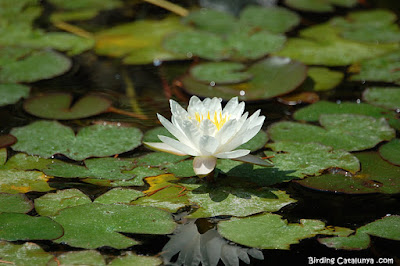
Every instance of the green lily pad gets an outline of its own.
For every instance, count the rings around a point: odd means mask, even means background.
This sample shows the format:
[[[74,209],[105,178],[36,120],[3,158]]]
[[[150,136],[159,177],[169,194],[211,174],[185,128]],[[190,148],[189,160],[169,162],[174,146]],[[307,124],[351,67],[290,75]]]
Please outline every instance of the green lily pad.
[[[8,134],[6,135],[0,135],[0,149],[6,147],[13,145],[17,140],[14,136]],[[5,157],[6,159],[6,156]]]
[[[335,10],[334,6],[342,7],[346,7],[349,8],[354,6],[357,4],[357,0],[285,0],[284,3],[290,7],[296,9],[304,11],[315,12],[332,12]]]
[[[363,93],[363,99],[368,102],[374,105],[375,105],[388,109],[397,110],[395,109],[400,109],[400,88],[398,87],[374,87],[366,89]]]
[[[185,160],[177,163],[167,164],[166,166],[168,173],[172,173],[174,176],[179,177],[189,177],[196,176],[193,169],[193,160],[189,159],[190,160]]]
[[[24,171],[18,170],[11,169],[7,170],[0,170],[0,192],[5,193],[15,194],[20,193],[26,193],[30,191],[47,192],[53,189],[49,186],[47,182],[50,177],[45,175],[41,172],[35,171]]]
[[[10,46],[4,46],[0,51],[0,66],[2,66],[11,63],[24,57],[31,53],[34,49],[32,48],[26,47],[22,47],[16,46],[18,47]]]
[[[212,9],[200,9],[202,10],[194,11],[190,12],[187,16],[183,18],[183,22],[188,25],[192,25],[196,28],[200,30],[207,31],[214,33],[221,34],[226,34],[234,31],[237,25],[237,21],[231,14],[224,12]]]
[[[16,84],[0,84],[0,106],[8,105],[9,104],[13,104],[17,102],[22,98],[26,98],[29,96],[30,88],[24,85]]]
[[[385,140],[391,140],[395,135],[395,131],[389,126],[384,118],[377,119],[367,116],[347,114],[321,114],[319,121],[323,128],[317,126],[293,122],[277,122],[269,127],[268,133],[272,140],[277,141],[292,141],[304,143],[315,142],[325,145],[331,146],[335,149],[343,149],[347,151],[354,151],[367,149],[372,147]]]
[[[33,204],[25,195],[21,194],[8,194],[0,193],[0,213],[2,212],[23,213],[27,213],[33,209]]]
[[[384,56],[375,57],[371,59],[365,60],[360,63],[360,70],[358,74],[353,75],[350,79],[356,81],[378,81],[400,84],[400,71],[397,70],[400,68],[400,52],[398,49],[397,51],[383,55]]]
[[[356,250],[360,250],[368,248],[370,245],[371,240],[369,235],[394,240],[400,240],[400,231],[396,229],[400,228],[400,216],[396,215],[389,215],[363,226],[357,229],[356,234],[346,237],[320,238],[318,241],[328,247],[337,249]]]
[[[62,209],[53,219],[64,227],[64,236],[54,241],[58,243],[62,242],[71,246],[92,249],[105,246],[121,249],[137,244],[138,242],[119,233],[123,232],[141,234],[169,234],[174,230],[175,225],[169,213],[152,207],[136,206],[122,204],[118,205],[110,204],[105,205],[93,203]]]
[[[251,74],[242,71],[247,67],[244,64],[232,62],[209,62],[207,63],[203,63],[196,65],[190,69],[190,74],[197,80],[209,84],[213,82],[217,84],[226,83],[237,83],[245,81],[251,78]]]
[[[298,223],[290,224],[280,216],[275,214],[266,213],[259,215],[243,218],[233,218],[227,221],[223,221],[218,224],[218,230],[221,235],[231,241],[247,246],[264,249],[281,249],[288,250],[291,244],[297,244],[302,239],[313,237],[325,228],[324,223],[318,220],[301,219],[299,225]]]
[[[5,148],[1,148],[0,151],[0,167],[3,168],[3,166],[5,163],[7,159],[7,149]]]
[[[180,156],[168,153],[162,152],[152,152],[145,155],[138,157],[134,158],[134,162],[139,165],[156,167],[157,166],[163,166],[167,164],[180,162],[181,161],[189,157],[190,156]],[[144,140],[146,136],[149,131],[145,134]]]
[[[273,165],[283,171],[294,170],[295,172],[289,174],[289,175],[301,178],[307,175],[320,175],[325,170],[331,168],[341,168],[354,174],[360,170],[360,164],[357,158],[351,154],[347,152],[339,150],[334,150],[330,147],[315,143],[300,143],[289,141],[280,141],[278,142],[268,144],[267,147],[271,148],[274,152],[268,151],[265,152],[266,155],[273,158],[269,159],[275,164]]]
[[[0,70],[0,82],[6,83],[27,82],[32,82],[44,79],[48,79],[62,74],[69,70],[71,66],[71,62],[70,59],[60,54],[53,51],[37,51],[22,59],[3,66]]]
[[[134,200],[144,195],[141,191],[133,190],[135,189],[118,188],[114,188],[103,194],[95,199],[95,203],[109,204],[120,203],[129,203]]]
[[[247,149],[251,151],[252,152],[256,151],[264,147],[265,145],[268,141],[268,135],[265,131],[261,130],[254,136],[254,137],[247,142],[239,146],[237,149]]]
[[[46,252],[38,245],[34,243],[27,242],[21,245],[15,244],[5,241],[0,241],[0,257],[3,261],[7,261],[11,262],[15,265],[44,265],[51,260],[54,259],[54,256]]]
[[[248,68],[247,73],[251,74],[253,77],[249,82],[222,86],[216,86],[206,85],[193,79],[187,75],[182,78],[183,88],[191,94],[204,96],[205,97],[220,97],[226,100],[228,100],[236,96],[243,100],[253,100],[268,99],[289,93],[295,89],[306,79],[307,67],[301,63],[288,59],[290,58],[272,57],[268,57],[268,58],[254,64]]]
[[[162,39],[166,36],[175,32],[179,32],[189,28],[181,23],[178,17],[169,17],[162,20],[142,20],[127,24],[119,25],[113,28],[98,32],[95,36],[96,40],[96,45],[95,49],[97,54],[110,56],[113,57],[124,57],[123,62],[126,64],[145,64],[152,63],[156,60],[162,61],[166,60],[185,59],[187,54],[181,55],[166,51],[162,46]]]
[[[382,145],[379,149],[379,153],[382,158],[391,163],[396,165],[400,165],[400,139],[394,139],[389,142]]]
[[[364,152],[355,154],[362,166],[362,170],[358,173],[354,175],[344,173],[330,174],[326,174],[319,176],[311,177],[301,180],[296,180],[296,182],[303,186],[318,190],[352,194],[384,193],[389,194],[395,194],[400,192],[400,178],[399,180],[400,167],[391,164],[385,161],[375,152]]]
[[[35,209],[38,214],[44,216],[50,216],[55,215],[61,210],[65,208],[72,207],[85,204],[92,202],[90,198],[78,189],[66,189],[64,190],[60,190],[55,193],[49,193],[42,196],[34,200],[35,205]]]
[[[276,53],[276,55],[288,57],[302,62],[309,65],[342,66],[357,62],[364,59],[373,58],[392,51],[399,48],[398,43],[388,44],[362,43],[345,39],[339,36],[340,30],[329,23],[319,24],[300,31],[300,38],[290,38],[283,49]]]
[[[103,97],[92,95],[88,95],[83,97],[77,101],[71,106],[72,101],[73,99],[71,94],[65,93],[56,93],[52,94],[45,94],[30,98],[24,102],[24,110],[32,115],[43,118],[63,120],[84,118],[100,114],[107,111],[107,110],[111,105],[111,101]]]
[[[383,108],[364,103],[356,103],[346,102],[336,103],[324,101],[320,101],[318,102],[298,110],[292,116],[297,120],[302,120],[306,121],[315,122],[319,120],[320,115],[325,114],[354,114],[370,116],[378,119],[382,117],[386,118],[391,126],[397,129],[400,129],[400,121],[396,118],[396,114],[387,110]]]
[[[321,67],[310,67],[308,70],[308,76],[315,82],[314,89],[316,91],[323,91],[330,90],[336,87],[337,86],[342,82],[344,75],[342,72],[331,70],[327,68]]]
[[[75,160],[82,160],[89,157],[95,156],[102,157],[122,153],[133,149],[141,144],[142,134],[139,129],[131,127],[126,127],[110,125],[101,125],[99,124],[82,128],[76,136],[72,129],[61,124],[55,121],[37,121],[26,126],[12,129],[11,134],[18,138],[18,142],[11,147],[18,151],[24,151],[30,154],[36,154],[42,157],[48,158],[57,153],[63,154],[68,157]]]
[[[155,266],[160,265],[162,264],[162,260],[160,258],[147,256],[137,255],[132,252],[127,251],[125,254],[114,259],[108,264],[106,265],[113,266],[127,266],[132,265],[151,266]]]
[[[40,240],[55,239],[61,237],[63,234],[63,228],[57,223],[47,217],[33,217],[25,214],[15,213],[0,213],[0,239],[3,240],[13,241],[18,240]]]
[[[241,12],[240,17],[240,23],[241,23],[260,29],[267,30],[274,33],[283,33],[289,31],[300,23],[300,17],[295,13],[285,8],[275,6],[271,7],[248,6]]]
[[[53,260],[47,264],[47,266],[70,265],[88,265],[105,266],[106,264],[105,258],[98,251],[94,250],[84,250],[80,251],[74,251],[63,253],[62,254],[57,256],[57,261]]]
[[[18,153],[8,159],[7,163],[4,165],[4,169],[28,170],[38,170],[42,171],[42,170],[47,168],[47,165],[61,161],[54,159],[48,159],[42,158],[38,156],[34,156],[28,155],[24,153]]]

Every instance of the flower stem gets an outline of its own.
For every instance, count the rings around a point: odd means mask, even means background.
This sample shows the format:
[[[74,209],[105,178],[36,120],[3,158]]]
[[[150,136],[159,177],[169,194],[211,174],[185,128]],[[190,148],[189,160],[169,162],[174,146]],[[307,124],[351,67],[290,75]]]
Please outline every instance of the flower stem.
[[[172,3],[165,0],[143,0],[154,5],[156,5],[172,12],[178,15],[183,16],[187,16],[189,12],[188,10],[178,5]]]

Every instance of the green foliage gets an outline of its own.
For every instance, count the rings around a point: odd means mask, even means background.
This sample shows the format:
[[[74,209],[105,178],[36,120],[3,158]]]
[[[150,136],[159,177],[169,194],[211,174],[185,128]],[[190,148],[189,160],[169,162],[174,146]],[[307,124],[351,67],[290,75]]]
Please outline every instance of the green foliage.
[[[41,172],[37,171],[26,171],[10,169],[0,170],[0,192],[3,193],[17,194],[18,193],[26,193],[30,191],[47,192],[53,189],[49,186],[47,182],[50,177],[47,176]]]
[[[334,6],[344,7],[348,7],[348,8],[356,5],[357,4],[357,0],[284,0],[285,4],[293,8],[304,11],[317,12],[332,12],[335,10]]]
[[[95,199],[95,203],[109,204],[120,203],[129,203],[134,200],[145,195],[141,192],[133,189],[118,188],[115,188],[108,191]]]
[[[391,163],[396,165],[400,165],[400,139],[396,138],[387,143],[383,144],[379,149],[379,153],[382,158]]]
[[[376,105],[384,108],[396,110],[396,109],[400,109],[400,88],[398,87],[373,87],[371,88],[367,88],[363,93],[363,99],[368,102],[374,105]]]
[[[334,88],[338,85],[340,84],[343,79],[344,75],[342,72],[331,70],[329,68],[321,67],[309,67],[308,71],[308,75],[315,83],[314,87],[313,87],[315,91],[323,91],[330,90]]]
[[[107,265],[112,266],[126,266],[133,265],[152,266],[162,265],[162,261],[160,258],[156,257],[147,256],[137,255],[132,252],[126,252],[125,254],[114,259]]]
[[[0,213],[2,212],[23,213],[27,213],[33,209],[33,205],[31,201],[23,194],[13,194],[15,195],[0,193]]]
[[[29,96],[30,88],[24,85],[16,84],[0,84],[0,106],[2,106],[15,103],[22,98],[26,98]]]
[[[217,84],[224,83],[237,83],[245,81],[251,78],[250,74],[244,71],[245,65],[239,63],[231,62],[207,62],[209,63],[204,63],[196,65],[190,69],[190,74],[197,80],[209,84],[213,82]]]
[[[46,252],[38,245],[34,243],[27,242],[23,244],[14,244],[4,241],[0,241],[0,257],[5,261],[9,261],[16,265],[44,265],[51,260],[54,259],[54,256]]]

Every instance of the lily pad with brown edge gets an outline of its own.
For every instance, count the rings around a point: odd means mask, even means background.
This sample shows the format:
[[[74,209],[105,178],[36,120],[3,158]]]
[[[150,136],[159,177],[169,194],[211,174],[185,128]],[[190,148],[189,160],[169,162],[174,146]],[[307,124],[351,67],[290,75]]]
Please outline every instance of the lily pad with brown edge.
[[[95,50],[97,54],[113,57],[124,57],[123,62],[126,64],[147,64],[152,63],[156,60],[162,61],[166,60],[187,59],[186,54],[177,54],[169,52],[162,47],[162,41],[164,37],[175,32],[180,32],[189,28],[181,23],[178,17],[168,17],[162,20],[142,20],[131,23],[119,25],[113,28],[98,32],[95,35],[96,43]]]
[[[371,241],[370,236],[373,236],[393,240],[400,240],[400,230],[397,229],[400,227],[400,216],[396,215],[389,215],[380,219],[367,224],[358,228],[355,234],[345,237],[346,236],[339,237],[319,238],[318,241],[328,247],[337,249],[354,250],[358,250],[367,249],[370,245]]]
[[[400,120],[396,117],[396,113],[392,112],[380,107],[365,103],[361,103],[343,102],[337,103],[325,101],[320,101],[318,102],[300,109],[295,112],[292,116],[297,120],[302,120],[311,122],[315,122],[319,120],[320,115],[325,114],[354,114],[370,116],[375,118],[379,118],[383,117],[387,120],[390,125],[396,129],[400,129]]]
[[[129,151],[137,147],[141,144],[142,133],[139,129],[132,127],[127,127],[111,125],[106,125],[98,124],[82,128],[76,135],[72,129],[55,121],[36,121],[26,126],[12,129],[11,134],[18,138],[18,142],[12,146],[13,150],[26,152],[29,154],[35,154],[45,158],[49,158],[55,154],[62,154],[74,160],[82,160],[91,157],[104,157]]]
[[[250,79],[252,75],[243,70],[247,67],[243,64],[234,62],[208,62],[195,65],[190,69],[190,73],[195,79],[204,83],[208,84],[215,83],[213,84],[236,83],[243,82]]]
[[[372,88],[367,88],[363,93],[363,99],[369,103],[374,105],[393,110],[400,109],[400,87],[370,87]]]
[[[266,154],[274,164],[275,167],[283,171],[295,171],[289,174],[289,175],[301,178],[311,175],[321,175],[324,170],[331,168],[338,168],[343,169],[354,174],[360,170],[360,164],[358,160],[355,156],[348,152],[340,150],[334,150],[330,147],[315,143],[301,143],[289,141],[279,141],[273,143],[267,144],[267,147],[272,149],[274,151],[265,151]]]
[[[391,163],[400,166],[400,139],[396,138],[387,143],[384,144],[379,147],[379,153],[382,158]]]
[[[384,118],[377,119],[368,116],[347,114],[321,114],[319,120],[322,127],[295,122],[290,122],[284,121],[273,124],[269,127],[267,132],[273,141],[291,141],[305,143],[314,142],[333,147],[335,149],[342,149],[348,151],[356,151],[363,150],[375,147],[379,143],[386,140],[390,140],[395,137],[395,130],[390,127]]]
[[[24,193],[31,192],[29,191],[46,192],[53,189],[48,185],[47,181],[53,177],[47,176],[43,173],[38,171],[26,171],[10,169],[8,170],[0,170],[0,192],[13,194]]]
[[[314,92],[305,91],[301,92],[297,92],[299,93],[294,92],[287,95],[281,96],[277,98],[278,101],[286,105],[295,105],[307,103],[314,103],[319,101],[320,99],[319,95]]]
[[[33,217],[25,214],[17,213],[0,213],[0,239],[3,240],[13,241],[20,240],[51,240],[59,238],[63,235],[63,229],[60,224],[47,217]]]
[[[159,209],[150,207],[121,204],[104,204],[92,203],[64,209],[52,218],[64,228],[64,236],[54,241],[58,243],[64,243],[71,246],[89,249],[93,249],[104,246],[108,246],[113,248],[122,249],[138,244],[139,243],[135,240],[119,233],[121,232],[139,234],[167,234],[172,233],[176,225],[170,214]]]
[[[305,0],[285,0],[284,3],[289,7],[303,11],[314,12],[322,13],[327,12],[331,12],[335,11],[335,6],[340,7],[345,7],[350,8],[356,5],[358,0]]]
[[[23,194],[10,194],[0,193],[0,214],[1,212],[16,213],[27,213],[33,209],[33,203]]]
[[[17,140],[15,137],[9,134],[5,135],[0,135],[0,149],[6,147],[13,145]]]
[[[294,90],[305,80],[307,73],[307,67],[303,64],[297,61],[292,60],[288,58],[276,57],[273,56],[253,64],[246,71],[254,77],[248,82],[222,86],[215,85],[217,86],[206,85],[196,81],[188,75],[183,77],[181,80],[184,88],[189,94],[200,95],[206,97],[220,97],[225,100],[229,100],[233,97],[237,96],[242,100],[263,100],[286,94]]]
[[[130,251],[124,253],[122,253],[124,254],[115,258],[108,264],[106,265],[113,266],[120,266],[133,265],[152,266],[162,265],[162,260],[158,257],[157,257],[138,255]]]
[[[53,93],[51,94],[46,94],[40,95],[30,98],[24,102],[24,110],[32,115],[42,118],[62,120],[77,119],[93,116],[107,111],[107,110],[111,105],[111,101],[103,97],[95,95],[88,95],[81,98],[72,105],[73,98],[71,94],[67,93]]]
[[[400,192],[400,180],[399,176],[400,172],[400,167],[392,165],[381,158],[378,153],[374,152],[363,152],[354,154],[359,160],[362,166],[362,170],[354,175],[347,173],[327,174],[294,181],[301,185],[309,188],[324,191],[329,191],[337,193],[356,194],[382,193],[389,194],[395,194]]]
[[[17,102],[22,98],[26,98],[29,96],[30,88],[24,85],[18,84],[8,83],[10,84],[0,84],[0,106],[3,106],[16,103]]]
[[[68,71],[72,64],[70,59],[59,53],[53,51],[47,50],[39,51],[32,52],[29,56],[25,57],[20,60],[2,66],[0,70],[0,82],[5,83],[28,82],[32,82],[44,79],[54,78],[52,77],[58,76]]]
[[[308,75],[315,83],[315,84],[313,88],[315,91],[323,91],[330,90],[334,88],[340,84],[343,79],[344,75],[342,72],[328,69],[330,68],[320,67],[309,67],[308,71]]]
[[[94,203],[108,204],[125,203],[129,203],[134,200],[143,196],[145,195],[140,191],[134,189],[122,188],[114,188],[101,195],[94,200]]]
[[[47,266],[70,265],[88,265],[105,266],[106,264],[105,258],[101,254],[101,253],[95,250],[83,250],[79,251],[71,251],[63,253],[57,256],[57,258],[53,260],[46,264]]]
[[[0,241],[0,257],[3,261],[12,263],[15,265],[46,265],[49,261],[54,259],[53,255],[45,251],[37,244],[29,242],[22,244],[14,244],[10,242],[6,241]]]

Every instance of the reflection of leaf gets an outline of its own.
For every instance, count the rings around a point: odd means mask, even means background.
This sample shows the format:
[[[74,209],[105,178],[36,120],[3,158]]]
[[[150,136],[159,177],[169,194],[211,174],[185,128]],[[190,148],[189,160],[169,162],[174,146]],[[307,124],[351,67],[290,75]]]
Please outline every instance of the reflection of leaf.
[[[285,4],[293,8],[304,11],[319,12],[332,12],[335,10],[334,6],[344,7],[348,7],[349,8],[357,4],[357,0],[285,0]]]
[[[34,243],[27,242],[22,245],[13,244],[9,242],[4,241],[0,241],[0,256],[1,260],[14,262],[12,264],[19,265],[44,265],[48,262],[54,258],[54,256],[46,252],[38,245]]]
[[[24,171],[11,169],[9,170],[0,170],[0,192],[16,194],[17,193],[26,193],[30,191],[34,191],[45,192],[52,190],[47,183],[48,179],[52,177],[47,176],[41,172],[35,171]]]
[[[22,98],[25,98],[29,96],[29,94],[30,88],[24,85],[16,84],[0,84],[0,106],[2,106],[15,103]]]
[[[363,99],[368,102],[374,105],[380,106],[384,108],[396,110],[396,109],[400,109],[400,88],[398,87],[374,87],[366,89],[363,93]]]
[[[13,128],[10,133],[17,137],[18,142],[12,146],[14,150],[23,151],[32,154],[36,154],[48,158],[55,154],[59,153],[63,154],[72,159],[79,160],[94,156],[103,157],[125,152],[133,149],[140,145],[142,134],[139,129],[131,127],[126,127],[110,125],[94,125],[81,129],[76,136],[72,129],[54,121],[36,121],[24,127]]]

